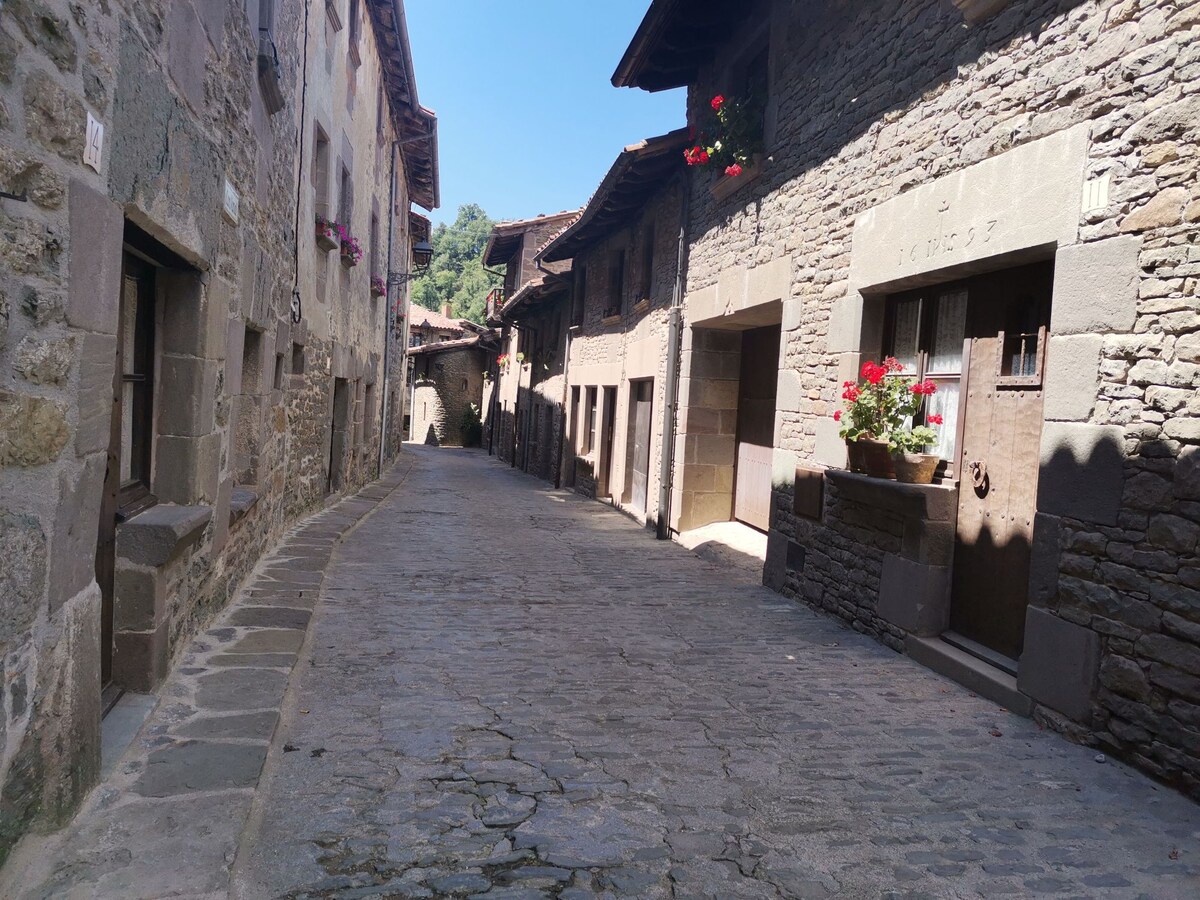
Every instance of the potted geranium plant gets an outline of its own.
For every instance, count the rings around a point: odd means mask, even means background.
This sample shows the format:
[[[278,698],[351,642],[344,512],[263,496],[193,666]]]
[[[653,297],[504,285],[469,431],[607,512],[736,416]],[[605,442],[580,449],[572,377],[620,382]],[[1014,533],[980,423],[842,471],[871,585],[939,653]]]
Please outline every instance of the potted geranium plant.
[[[862,383],[847,381],[842,384],[844,407],[835,412],[833,417],[840,425],[839,434],[847,443],[851,471],[862,472],[875,477],[888,478],[897,477],[894,452],[909,453],[923,448],[937,437],[916,443],[933,430],[922,425],[914,429],[910,423],[920,410],[925,397],[936,391],[936,385],[929,381],[920,382],[896,376],[903,371],[903,366],[893,357],[886,357],[881,364],[870,360],[863,364],[861,371]],[[929,424],[940,424],[940,417],[929,417]]]
[[[929,413],[925,417],[925,424],[917,425],[912,424],[926,398],[937,391],[935,382],[927,381],[909,384],[907,401],[902,405],[902,411],[905,415],[904,421],[887,435],[897,482],[920,484],[931,484],[940,459],[940,455],[924,452],[939,439],[935,427],[943,424],[942,415]]]
[[[381,275],[372,275],[370,288],[372,297],[380,297],[386,295],[386,283]]]
[[[318,247],[325,251],[330,251],[338,248],[341,226],[335,221],[319,215],[316,218],[315,236]]]
[[[718,93],[710,102],[712,117],[697,136],[694,144],[683,152],[688,166],[703,166],[714,165],[730,177],[740,176],[752,163],[754,156],[762,151],[762,125],[763,107],[761,101],[754,98],[728,98]]]

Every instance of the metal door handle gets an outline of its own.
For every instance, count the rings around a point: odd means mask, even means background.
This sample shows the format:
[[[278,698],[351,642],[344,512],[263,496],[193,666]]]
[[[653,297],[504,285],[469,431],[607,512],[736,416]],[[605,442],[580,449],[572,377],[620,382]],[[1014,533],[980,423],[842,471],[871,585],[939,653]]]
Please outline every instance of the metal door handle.
[[[982,488],[987,480],[987,466],[985,461],[973,461],[968,465],[972,475],[972,483],[975,488]]]

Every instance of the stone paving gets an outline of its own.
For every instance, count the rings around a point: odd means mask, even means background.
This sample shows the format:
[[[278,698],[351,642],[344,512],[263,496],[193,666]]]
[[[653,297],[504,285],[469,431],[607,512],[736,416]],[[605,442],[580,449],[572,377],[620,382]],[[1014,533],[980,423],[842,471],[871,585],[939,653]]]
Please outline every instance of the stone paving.
[[[288,680],[301,649],[331,554],[338,541],[401,483],[412,461],[406,458],[378,481],[318,513],[293,528],[255,570],[233,605],[206,631],[198,635],[160,692],[161,699],[136,739],[69,828],[44,843],[28,839],[0,878],[0,896],[41,897],[157,898],[179,896],[225,897],[242,830],[253,807],[255,790],[277,721]]]
[[[333,552],[303,646],[304,628],[334,525],[317,524],[263,569],[273,584],[256,588],[191,653],[137,744],[62,841],[43,855],[22,896],[306,898],[427,897],[542,898],[627,897],[950,898],[1015,896],[1183,898],[1200,897],[1200,806],[961,689],[859,634],[651,535],[607,507],[555,491],[476,452],[412,448],[413,471]],[[291,660],[301,656],[280,704]]]

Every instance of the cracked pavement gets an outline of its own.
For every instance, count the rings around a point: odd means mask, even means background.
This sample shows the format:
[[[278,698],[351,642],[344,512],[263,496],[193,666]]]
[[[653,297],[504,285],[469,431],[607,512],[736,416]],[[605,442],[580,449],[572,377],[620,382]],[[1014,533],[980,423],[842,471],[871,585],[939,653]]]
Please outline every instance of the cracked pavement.
[[[180,741],[197,726],[166,698],[101,793],[51,856],[27,896],[326,898],[480,896],[488,898],[965,898],[1010,896],[1193,898],[1200,894],[1200,806],[1113,761],[1043,731],[848,628],[667,542],[603,505],[556,491],[477,452],[411,447],[412,471],[334,551],[287,692],[279,699],[277,657],[294,650],[301,631],[259,638],[240,652],[256,658],[217,673],[209,703],[261,693],[265,699],[229,700],[237,757],[220,757],[219,776],[180,790],[170,774],[139,763],[166,731],[196,758],[192,773],[214,771],[203,742]],[[232,656],[212,646],[190,659],[193,680]],[[132,792],[143,813],[114,826]],[[232,621],[272,625],[236,607]],[[276,701],[276,710],[248,714],[243,708]]]

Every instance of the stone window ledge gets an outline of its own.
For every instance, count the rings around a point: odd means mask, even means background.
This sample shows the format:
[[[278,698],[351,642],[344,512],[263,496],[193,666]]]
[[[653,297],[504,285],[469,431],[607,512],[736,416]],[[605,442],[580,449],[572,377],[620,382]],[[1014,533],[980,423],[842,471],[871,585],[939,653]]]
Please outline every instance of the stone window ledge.
[[[601,320],[601,326],[608,326],[618,324],[622,321],[622,316],[619,314],[605,317]]]
[[[253,507],[257,504],[259,497],[258,493],[250,489],[238,487],[232,490],[229,509],[229,526],[231,527],[247,515]]]
[[[636,314],[641,314],[648,310],[650,306],[650,302],[649,298],[643,298],[634,305],[632,311]]]
[[[760,154],[755,156],[749,165],[745,167],[740,175],[736,176],[721,175],[718,179],[710,188],[710,193],[718,202],[722,202],[740,189],[748,185],[763,173],[770,158]]]
[[[176,558],[188,547],[199,542],[212,516],[212,508],[207,506],[182,506],[171,504],[159,504],[122,523],[118,529],[118,554],[120,558],[136,563],[159,568]]]
[[[1009,0],[951,0],[961,12],[966,23],[972,25],[980,22],[998,12],[1009,4]]]
[[[853,473],[847,470],[830,468],[826,470],[826,478],[837,488],[842,499],[863,503],[908,518],[930,521],[954,521],[957,515],[958,489],[956,485],[949,483],[926,485],[910,484]]]

